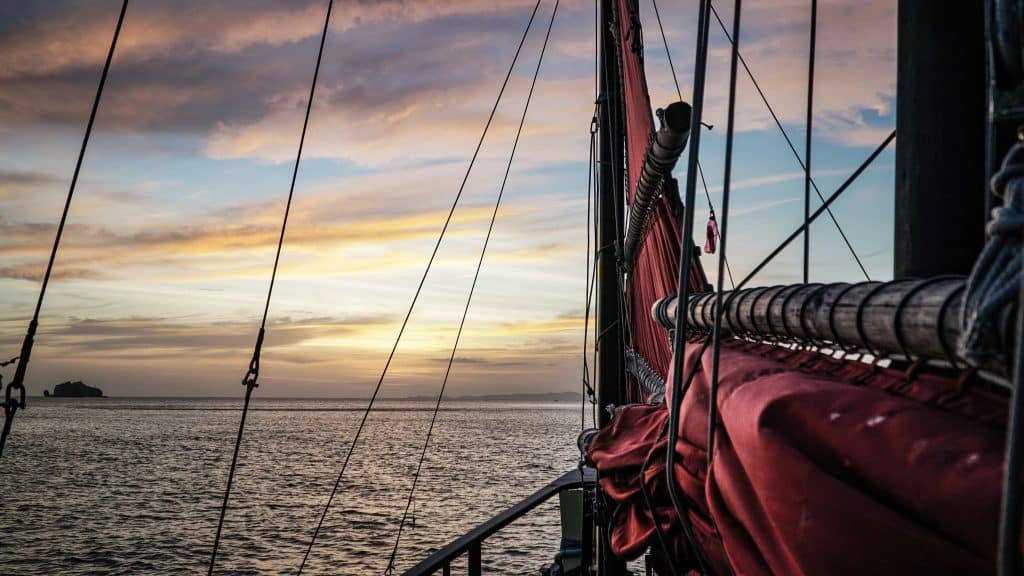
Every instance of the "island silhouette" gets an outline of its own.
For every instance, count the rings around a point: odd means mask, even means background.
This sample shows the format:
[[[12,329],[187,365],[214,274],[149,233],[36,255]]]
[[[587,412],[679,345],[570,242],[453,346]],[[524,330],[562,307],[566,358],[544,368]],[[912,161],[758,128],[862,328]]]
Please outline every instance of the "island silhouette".
[[[101,389],[87,385],[81,381],[66,381],[55,386],[52,395],[48,390],[44,390],[44,397],[105,397]]]

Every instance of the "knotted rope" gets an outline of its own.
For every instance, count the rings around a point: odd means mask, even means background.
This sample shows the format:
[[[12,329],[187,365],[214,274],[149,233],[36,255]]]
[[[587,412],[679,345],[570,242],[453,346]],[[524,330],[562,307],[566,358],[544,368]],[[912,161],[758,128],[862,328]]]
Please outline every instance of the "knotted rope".
[[[991,179],[992,192],[1003,199],[1004,205],[993,210],[992,217],[985,230],[989,238],[968,279],[961,316],[961,336],[958,344],[961,356],[977,367],[996,365],[1008,366],[1012,356],[1007,351],[1007,332],[1001,324],[1007,307],[1015,305],[1020,285],[1021,263],[1021,243],[1024,238],[1024,140],[1015,144],[1005,158],[1001,168]]]

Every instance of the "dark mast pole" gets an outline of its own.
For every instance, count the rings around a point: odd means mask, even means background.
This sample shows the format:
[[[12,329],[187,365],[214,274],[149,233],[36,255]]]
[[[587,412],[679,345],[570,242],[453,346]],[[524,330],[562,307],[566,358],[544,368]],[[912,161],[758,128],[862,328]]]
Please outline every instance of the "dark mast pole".
[[[621,241],[620,234],[623,228],[623,135],[619,131],[620,124],[617,120],[620,109],[617,105],[621,82],[617,54],[613,0],[597,0],[599,20],[597,24],[600,46],[598,73],[599,134],[598,157],[597,245],[597,284],[596,337],[597,357],[595,369],[599,412],[599,426],[605,427],[612,417],[604,408],[610,404],[623,405],[625,400],[623,331],[620,280],[617,260]],[[599,576],[619,576],[625,573],[625,563],[611,552],[606,512],[598,519],[597,542],[596,548],[598,572]]]
[[[608,423],[610,416],[604,408],[610,404],[619,405],[624,404],[623,359],[623,346],[621,324],[621,292],[616,259],[620,240],[618,236],[623,227],[621,219],[622,181],[617,178],[623,171],[614,169],[615,165],[622,166],[622,135],[615,132],[618,109],[616,103],[620,83],[614,26],[613,0],[599,0],[601,18],[598,28],[600,36],[599,93],[599,131],[598,178],[599,188],[597,208],[597,305],[596,316],[597,340],[597,357],[596,370],[599,407],[599,423],[602,427]]]
[[[894,277],[924,277],[945,274],[968,274],[983,245],[983,227],[987,189],[985,177],[986,70],[984,12],[986,2],[936,2],[932,0],[898,0],[898,25],[896,188],[894,264]]]

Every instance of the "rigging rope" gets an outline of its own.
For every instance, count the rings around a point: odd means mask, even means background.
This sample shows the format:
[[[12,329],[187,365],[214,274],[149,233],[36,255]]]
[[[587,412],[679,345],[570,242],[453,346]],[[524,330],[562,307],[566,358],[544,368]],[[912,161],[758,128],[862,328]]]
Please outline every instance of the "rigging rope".
[[[832,203],[855,182],[858,178],[888,146],[896,138],[896,130],[893,130],[883,141],[858,167],[824,202],[809,218],[805,223],[798,227],[745,277],[736,287],[737,291],[741,289],[779,254],[812,223],[823,213],[827,212]]]
[[[754,87],[788,146],[801,169],[806,171],[807,169],[788,133],[782,124],[779,118],[742,54],[738,52],[738,59]],[[867,280],[871,280],[870,276],[848,237],[832,211],[828,209],[829,216],[858,266]],[[718,22],[720,29],[731,44],[733,39],[712,2],[710,6],[712,14]],[[812,176],[810,183],[820,200],[824,203],[825,197]]]
[[[676,328],[673,338],[673,359],[670,383],[669,421],[668,441],[666,447],[666,469],[668,489],[671,502],[693,551],[701,574],[708,574],[707,567],[698,547],[686,510],[684,497],[674,475],[682,395],[681,390],[683,382],[683,350],[686,342],[685,315],[677,311]],[[695,52],[694,77],[692,97],[691,139],[687,170],[684,206],[692,207],[695,199],[696,179],[696,165],[699,157],[701,132],[699,123],[702,117],[708,49],[709,18],[707,13],[710,6],[710,0],[701,0],[699,7],[697,45]],[[680,239],[681,244],[677,290],[681,302],[688,302],[690,270],[693,264],[693,229],[694,211],[688,208],[684,213],[684,223]]]
[[[409,320],[437,254],[440,245],[445,236],[483,143],[496,113],[497,108],[504,93],[529,31],[535,18],[541,0],[537,0],[522,35],[520,41],[484,127],[461,183],[438,237],[394,342],[385,364],[344,459],[343,463],[306,550],[298,570],[300,576],[312,550],[348,465],[385,378]]]
[[[806,116],[806,130],[804,172],[805,170],[804,221],[808,220],[810,213],[810,187],[812,159],[813,123],[813,102],[817,20],[817,0],[811,0],[810,44],[809,53]],[[809,283],[810,243],[810,225],[804,229],[803,240],[803,283]],[[734,26],[733,43],[734,48],[739,42],[739,38],[736,31],[737,27]],[[733,17],[738,20],[738,14]]]
[[[110,47],[104,64],[99,83],[65,202],[32,318],[22,344],[14,376],[6,388],[3,405],[5,418],[0,438],[0,458],[3,451],[16,411],[25,408],[26,392],[24,381],[38,326],[40,313],[71,204],[97,113],[98,108],[127,9],[128,0],[123,0]],[[19,398],[13,398],[16,391]]]
[[[591,231],[591,215],[594,209],[594,200],[593,196],[595,175],[596,132],[597,115],[595,111],[590,128],[590,141],[588,165],[587,198],[587,217],[585,230],[587,238],[586,251],[585,290],[585,306],[582,363],[581,416],[581,433],[585,428],[586,405],[588,398],[593,406],[595,402],[595,393],[591,383],[590,370],[587,360],[587,349],[590,326],[590,314],[592,301],[596,280],[596,255],[592,254]],[[592,256],[594,260],[593,268],[591,264]],[[596,245],[596,237],[593,245]]]
[[[721,253],[715,297],[715,313],[712,337],[712,364],[708,403],[708,415],[709,423],[717,421],[717,403],[718,381],[720,369],[720,356],[723,285],[723,270],[727,247],[727,231],[731,190],[732,165],[735,129],[735,115],[737,84],[737,69],[742,7],[741,0],[735,0],[733,24],[733,35],[736,39],[731,48],[728,104],[724,166],[722,212],[720,246]],[[714,453],[715,427],[709,424],[707,451],[707,461],[710,469]]]
[[[556,0],[541,49],[511,151],[478,260],[473,278],[448,362],[445,373],[414,475],[404,511],[385,573],[387,575],[393,574],[395,562],[402,534],[413,499],[439,410],[449,378],[469,310],[496,220],[527,114],[532,98],[559,5],[560,0]]]
[[[656,0],[651,0],[656,17],[666,55],[679,101],[683,100],[681,92],[667,40],[658,8]],[[708,204],[710,216],[710,220],[715,221],[715,211],[699,159],[697,163],[697,168],[702,185]],[[725,264],[731,283],[734,287],[733,276],[728,261],[726,259]],[[706,124],[702,120],[701,124],[711,129],[711,125]]]
[[[628,194],[626,190],[629,181],[628,164],[624,165],[622,161],[628,154],[628,142],[623,141],[622,149],[617,148],[614,141],[611,141],[611,152],[615,160],[610,163],[613,184],[615,237],[613,245],[607,248],[613,250],[617,271],[615,275],[619,290],[617,300],[619,308],[618,320],[612,325],[618,331],[618,343],[629,345],[633,334],[624,296],[622,259],[624,231],[624,215]],[[609,127],[599,125],[599,130],[609,129],[612,134],[625,134],[626,115],[624,97],[624,88],[621,81],[616,83],[613,93],[609,79],[611,75],[623,69],[622,53],[616,48],[614,65],[606,60],[603,64],[614,66],[603,77],[605,82],[604,91],[607,96]],[[628,382],[628,374],[624,361],[620,361],[621,375],[621,382]],[[616,38],[616,45],[621,41],[621,32],[616,25],[613,34]],[[634,49],[642,40],[634,38]],[[598,346],[604,334],[597,334]],[[617,7],[612,7],[613,12],[617,12]]]
[[[249,405],[253,390],[258,386],[260,356],[266,330],[266,324],[281,253],[300,164],[314,96],[320,69],[333,6],[333,0],[328,0],[327,8],[315,67],[310,89],[299,143],[277,247],[262,318],[252,357],[247,371],[242,380],[245,391],[244,401],[226,487],[220,512],[207,574],[213,574],[224,521],[228,505]]]

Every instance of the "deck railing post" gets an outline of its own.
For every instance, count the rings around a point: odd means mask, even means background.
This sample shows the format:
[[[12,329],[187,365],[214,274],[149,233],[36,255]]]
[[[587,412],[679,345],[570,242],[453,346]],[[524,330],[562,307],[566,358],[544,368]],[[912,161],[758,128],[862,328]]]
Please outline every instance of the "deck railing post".
[[[470,546],[468,552],[468,572],[469,576],[481,576],[482,572],[481,541],[474,541]]]

